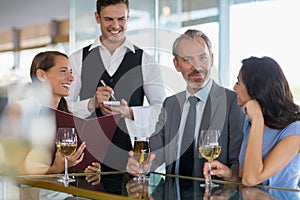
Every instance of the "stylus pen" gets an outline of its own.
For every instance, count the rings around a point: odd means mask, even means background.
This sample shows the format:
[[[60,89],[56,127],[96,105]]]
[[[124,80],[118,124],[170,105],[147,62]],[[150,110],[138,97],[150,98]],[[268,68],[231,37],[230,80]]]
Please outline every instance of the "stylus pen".
[[[107,86],[105,82],[102,80],[99,81],[101,82],[103,86]],[[112,98],[115,102],[116,100],[116,99],[112,93],[111,95]]]

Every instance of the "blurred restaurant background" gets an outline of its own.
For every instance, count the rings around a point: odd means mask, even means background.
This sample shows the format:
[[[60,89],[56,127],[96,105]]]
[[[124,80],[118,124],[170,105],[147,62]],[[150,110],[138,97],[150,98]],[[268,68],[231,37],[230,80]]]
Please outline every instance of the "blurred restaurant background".
[[[300,70],[298,59],[299,54],[297,49],[300,45],[300,30],[298,26],[300,17],[299,6],[299,0],[129,0],[130,8],[127,36],[132,42],[154,56],[161,67],[167,95],[171,95],[185,89],[186,85],[180,73],[177,72],[173,66],[172,44],[177,36],[188,29],[200,29],[212,40],[215,61],[213,71],[213,78],[223,86],[232,89],[237,79],[238,72],[241,66],[241,60],[251,56],[269,56],[275,59],[281,66],[288,80],[296,102],[300,105],[300,83],[299,78]],[[13,175],[23,167],[25,157],[28,152],[38,153],[40,160],[49,158],[49,150],[55,128],[54,117],[48,113],[34,118],[29,113],[24,113],[20,119],[12,121],[11,126],[1,115],[6,106],[26,96],[45,100],[51,97],[40,89],[32,91],[25,87],[18,87],[30,83],[30,68],[32,60],[37,53],[48,50],[57,50],[69,55],[75,51],[91,43],[101,34],[99,25],[95,22],[94,13],[96,9],[96,0],[0,0],[0,7],[0,163],[0,173]],[[9,191],[10,181],[0,176],[0,199],[17,199],[19,194],[15,192],[15,187]],[[3,136],[13,136],[12,140]]]
[[[174,39],[181,33],[190,28],[200,29],[206,33],[212,41],[215,55],[215,79],[221,84],[231,89],[234,85],[242,59],[251,56],[270,56],[279,62],[287,77],[296,100],[300,103],[300,82],[298,76],[300,69],[298,65],[298,52],[294,50],[300,45],[300,29],[296,28],[300,17],[298,0],[153,0],[149,1],[129,0],[130,8],[130,19],[128,25],[127,36],[136,44],[152,54],[163,68],[163,75],[166,86],[167,94],[172,94],[183,89],[185,85],[179,74],[177,84],[172,82],[177,75],[173,67],[171,50]],[[94,18],[96,0],[54,0],[50,1],[28,0],[11,0],[7,1],[1,0],[0,5],[0,88],[16,80],[24,82],[30,81],[29,72],[31,61],[38,52],[46,50],[59,50],[69,55],[76,50],[94,41],[96,37],[100,35],[100,29]],[[175,73],[171,80],[168,75],[169,70]],[[5,92],[1,91],[2,97]]]

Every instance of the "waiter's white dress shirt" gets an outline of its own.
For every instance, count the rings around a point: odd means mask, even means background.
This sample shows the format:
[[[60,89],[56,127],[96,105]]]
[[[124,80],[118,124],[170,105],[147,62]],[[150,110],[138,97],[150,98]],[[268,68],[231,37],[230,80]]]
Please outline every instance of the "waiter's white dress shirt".
[[[132,107],[134,115],[134,121],[129,119],[125,119],[128,130],[131,136],[138,135],[144,135],[149,136],[154,132],[155,124],[158,118],[163,100],[166,96],[160,68],[153,58],[143,51],[142,61],[143,89],[150,106],[144,106]],[[92,114],[88,110],[88,103],[90,99],[80,100],[79,96],[81,88],[82,56],[82,49],[81,49],[70,55],[70,61],[74,80],[71,85],[70,96],[66,98],[69,104],[70,109],[73,113],[75,115],[85,118]],[[112,55],[104,46],[98,37],[91,46],[89,51],[95,48],[99,48],[99,52],[105,68],[109,75],[112,76],[116,72],[122,61],[128,48],[135,53],[134,45],[126,38],[123,44],[115,50]],[[127,98],[126,101],[130,101]]]

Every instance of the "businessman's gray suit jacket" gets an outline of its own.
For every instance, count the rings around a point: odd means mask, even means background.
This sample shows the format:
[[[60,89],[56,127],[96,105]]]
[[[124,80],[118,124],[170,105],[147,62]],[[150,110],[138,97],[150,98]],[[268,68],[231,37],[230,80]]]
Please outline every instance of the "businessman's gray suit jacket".
[[[201,123],[199,132],[205,129],[217,129],[221,130],[220,145],[222,146],[222,150],[218,160],[227,165],[237,173],[238,173],[238,157],[243,136],[243,126],[245,117],[240,107],[238,107],[237,102],[236,93],[220,86],[213,82],[211,90],[205,106],[201,122],[195,122],[197,123]],[[184,91],[165,99],[156,127],[155,133],[150,137],[150,144],[153,152],[156,156],[152,164],[152,170],[154,170],[164,162],[166,165],[166,172],[171,173],[173,169],[176,158],[178,137],[178,131],[180,123],[182,111],[186,96],[186,92]],[[198,148],[195,148],[194,158],[195,162],[192,176],[203,177],[202,171],[204,162],[207,161],[203,158],[199,158]],[[198,141],[194,143],[198,145]]]

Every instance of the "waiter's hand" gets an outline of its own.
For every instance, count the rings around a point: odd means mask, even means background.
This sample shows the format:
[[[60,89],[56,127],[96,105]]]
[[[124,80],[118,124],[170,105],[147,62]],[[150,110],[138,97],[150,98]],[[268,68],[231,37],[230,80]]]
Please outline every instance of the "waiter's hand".
[[[110,108],[112,113],[117,114],[121,113],[123,115],[120,117],[128,118],[133,120],[134,119],[133,112],[132,108],[128,106],[128,104],[126,100],[125,99],[121,99],[120,104],[120,106],[109,106]]]
[[[110,106],[104,105],[103,102],[105,101],[109,101],[111,94],[114,94],[114,92],[112,88],[108,86],[98,86],[94,98],[91,99],[88,106],[89,107],[89,111],[91,112],[95,110],[95,108],[100,108],[101,111],[103,115],[111,115],[112,113]],[[95,107],[92,109],[90,108]]]

